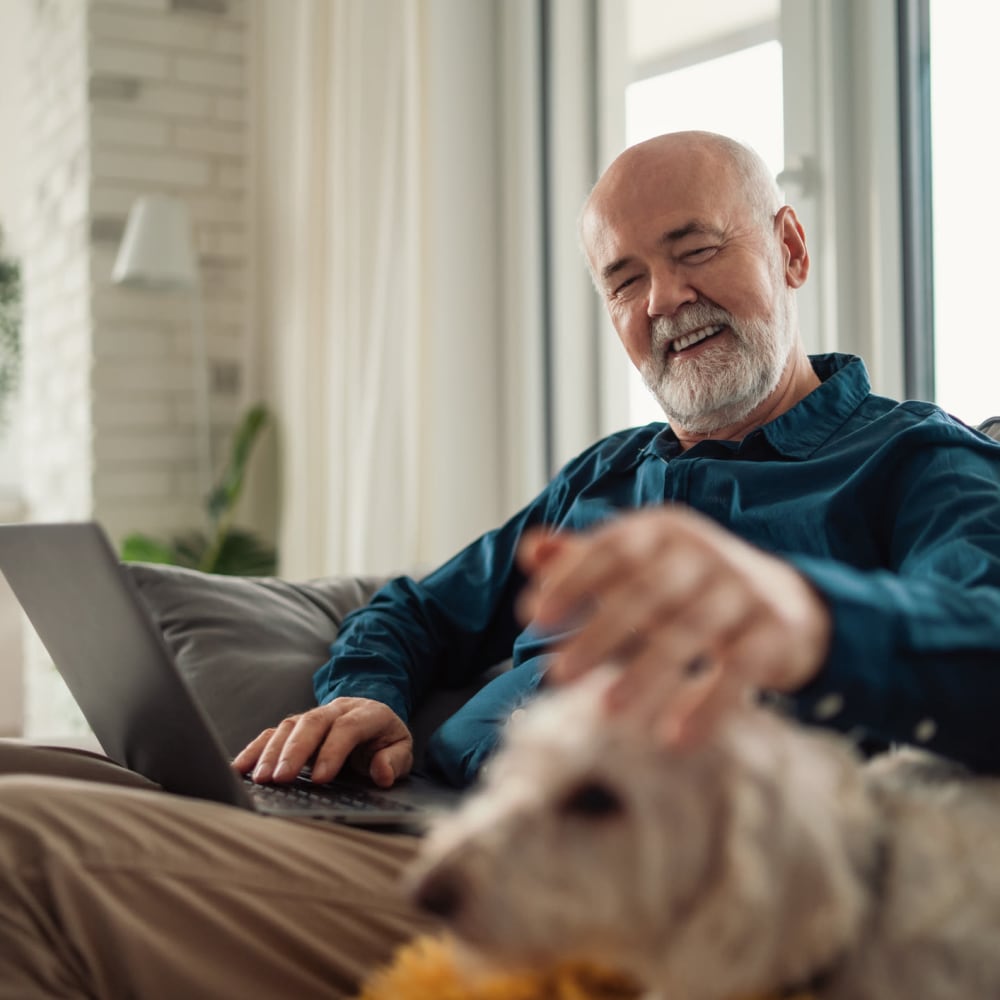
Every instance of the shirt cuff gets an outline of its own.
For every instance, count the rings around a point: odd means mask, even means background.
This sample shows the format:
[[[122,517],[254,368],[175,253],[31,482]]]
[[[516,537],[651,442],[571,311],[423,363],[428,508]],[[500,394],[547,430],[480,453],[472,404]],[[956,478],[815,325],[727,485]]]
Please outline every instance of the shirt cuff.
[[[873,737],[891,739],[887,729],[889,714],[889,677],[894,650],[894,614],[888,581],[872,579],[856,570],[832,561],[797,554],[785,558],[808,579],[824,600],[830,612],[832,625],[831,642],[826,660],[817,675],[804,686],[788,695],[793,712],[800,721],[827,726],[848,734],[859,742]]]

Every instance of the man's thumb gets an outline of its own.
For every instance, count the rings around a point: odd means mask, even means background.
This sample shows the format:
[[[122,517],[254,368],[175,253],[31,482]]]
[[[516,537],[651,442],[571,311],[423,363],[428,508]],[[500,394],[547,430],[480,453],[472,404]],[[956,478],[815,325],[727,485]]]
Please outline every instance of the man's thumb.
[[[407,774],[412,766],[412,753],[406,743],[397,743],[381,749],[374,754],[371,760],[369,768],[369,774],[373,782],[380,787],[387,788],[393,785],[398,778]]]

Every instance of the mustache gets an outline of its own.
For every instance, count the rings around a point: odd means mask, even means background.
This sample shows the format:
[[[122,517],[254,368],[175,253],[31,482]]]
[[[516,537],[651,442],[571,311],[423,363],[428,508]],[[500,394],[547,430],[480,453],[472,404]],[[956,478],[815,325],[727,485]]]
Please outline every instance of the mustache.
[[[724,324],[735,330],[736,324],[735,318],[727,310],[711,304],[695,302],[672,316],[658,316],[651,325],[651,336],[652,346],[656,349],[662,349],[674,340],[706,326]]]

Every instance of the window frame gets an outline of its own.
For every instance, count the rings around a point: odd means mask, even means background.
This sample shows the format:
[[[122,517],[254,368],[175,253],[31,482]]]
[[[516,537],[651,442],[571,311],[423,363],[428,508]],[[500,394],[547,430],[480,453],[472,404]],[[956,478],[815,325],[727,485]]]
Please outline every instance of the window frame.
[[[929,0],[897,0],[899,63],[898,95],[900,110],[901,251],[903,318],[904,387],[907,398],[935,399],[935,360],[934,345],[935,325],[932,150],[930,79],[930,23]]]

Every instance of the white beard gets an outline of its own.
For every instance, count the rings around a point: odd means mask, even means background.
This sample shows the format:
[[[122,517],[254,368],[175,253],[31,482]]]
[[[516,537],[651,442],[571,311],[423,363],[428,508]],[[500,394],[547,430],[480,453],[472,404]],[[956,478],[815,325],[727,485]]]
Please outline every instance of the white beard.
[[[670,422],[691,433],[709,434],[742,420],[775,390],[788,362],[794,341],[794,328],[791,305],[786,296],[779,295],[775,314],[769,318],[740,321],[725,309],[700,301],[684,308],[677,317],[658,317],[651,326],[651,355],[638,366],[644,382],[662,407]],[[732,335],[728,343],[709,348],[702,356],[671,364],[670,341],[696,329],[721,324],[727,325]]]

